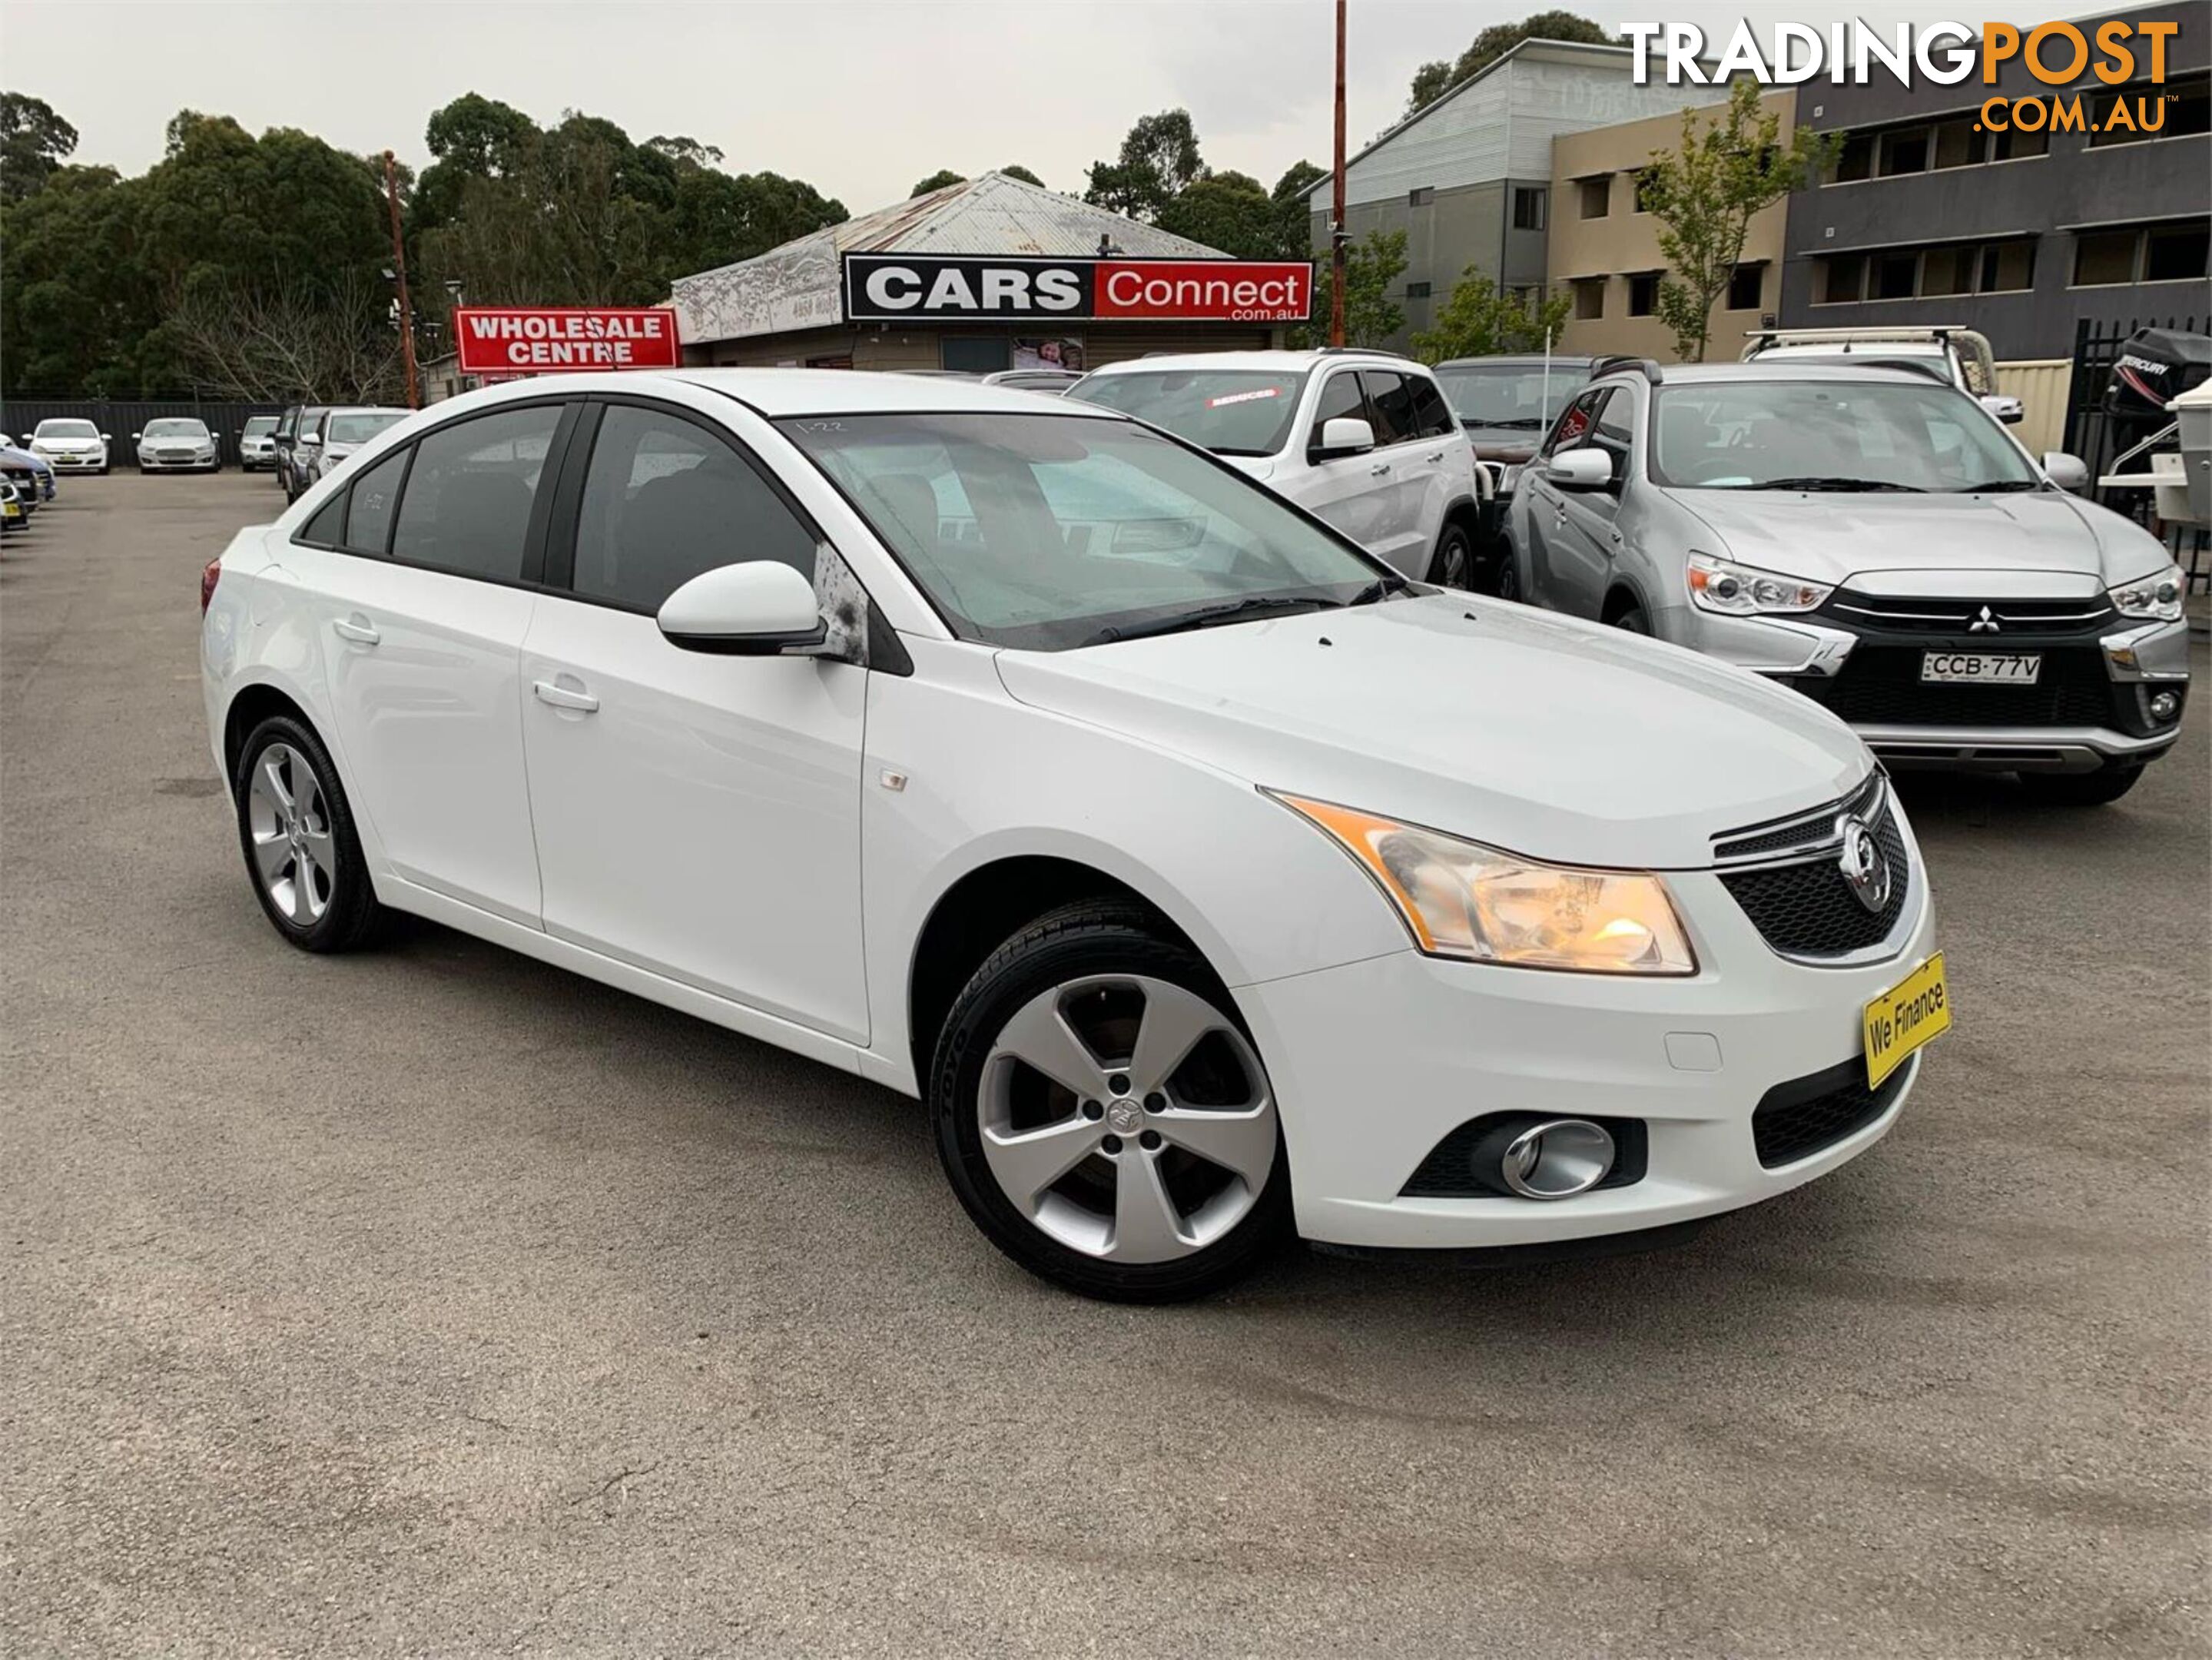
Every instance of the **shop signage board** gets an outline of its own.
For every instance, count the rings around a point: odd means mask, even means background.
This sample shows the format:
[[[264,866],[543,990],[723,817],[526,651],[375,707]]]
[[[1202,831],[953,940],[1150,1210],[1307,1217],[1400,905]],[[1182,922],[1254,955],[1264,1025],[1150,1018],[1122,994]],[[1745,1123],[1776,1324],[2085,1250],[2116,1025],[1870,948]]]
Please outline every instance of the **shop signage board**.
[[[882,253],[847,253],[842,259],[845,318],[851,322],[1022,321],[1305,321],[1312,304],[1312,267],[1303,261],[1165,260],[1109,257],[912,256]]]
[[[460,374],[486,377],[506,377],[550,373],[677,368],[682,361],[675,310],[665,307],[463,307],[456,308],[452,318]]]

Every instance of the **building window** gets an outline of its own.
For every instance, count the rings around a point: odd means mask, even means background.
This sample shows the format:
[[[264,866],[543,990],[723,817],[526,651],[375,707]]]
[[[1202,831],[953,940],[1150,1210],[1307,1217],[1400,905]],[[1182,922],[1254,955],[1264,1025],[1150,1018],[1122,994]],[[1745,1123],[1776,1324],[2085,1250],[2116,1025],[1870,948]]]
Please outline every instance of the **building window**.
[[[1764,267],[1757,264],[1739,264],[1735,268],[1729,282],[1726,307],[1729,311],[1757,311],[1761,307],[1764,283]]]
[[[1852,182],[1865,179],[1872,176],[1875,136],[1867,131],[1846,133],[1843,146],[1830,173],[1830,182]]]
[[[1011,368],[1011,345],[1006,337],[948,335],[939,337],[940,365],[943,368],[973,373],[994,373]]]
[[[1919,257],[1917,250],[1880,253],[1874,262],[1871,291],[1868,297],[1875,301],[1913,298],[1917,291]]]
[[[1593,320],[1603,318],[1607,279],[1602,277],[1577,279],[1573,284],[1575,307],[1574,316],[1578,320]]]
[[[2146,232],[2147,246],[2143,275],[2144,282],[2201,281],[2208,275],[2208,255],[2212,255],[2212,221],[2200,220],[2189,223],[2154,227]]]
[[[1882,178],[1924,172],[1929,167],[1929,131],[1923,127],[1893,131],[1882,135],[1879,149],[1878,173]]]
[[[1929,249],[1923,260],[1920,292],[1923,296],[1942,296],[1972,294],[1979,251],[1973,246]]]
[[[2088,146],[2097,148],[2203,134],[2212,130],[2212,79],[2201,76],[2158,85],[2148,82],[2097,94],[2090,103]],[[2124,106],[2123,125],[2106,131],[2107,122]]]
[[[1517,230],[1540,231],[1546,228],[1546,203],[1547,192],[1544,189],[1533,187],[1515,187],[1513,193],[1513,228]]]
[[[1662,273],[1657,272],[1632,273],[1628,279],[1628,295],[1627,313],[1632,317],[1649,317],[1656,313]]]
[[[2047,155],[2049,152],[2049,131],[2047,127],[2031,132],[2009,125],[2004,130],[1990,134],[1990,161],[1996,162]]]
[[[1982,248],[1980,292],[1988,293],[2027,290],[2033,288],[2035,246],[2033,240],[2025,239],[2008,242],[1986,245]]]
[[[1865,263],[1863,256],[1851,253],[1832,256],[1820,262],[1821,269],[1818,276],[1820,296],[1816,303],[1826,304],[1856,303],[1863,297]]]
[[[1980,124],[1976,117],[1966,116],[1939,122],[1934,128],[1930,166],[1936,170],[1977,165],[1983,160]]]
[[[1648,213],[1650,210],[1650,176],[1647,169],[1632,174],[1634,181],[1633,211],[1638,214]]]
[[[1948,244],[1929,247],[1834,254],[1819,261],[1814,276],[1815,305],[1853,304],[1866,301],[2021,291],[2033,287],[2034,240],[2021,239],[2004,242]]]
[[[1433,186],[1415,187],[1409,191],[1407,199],[1408,206],[1415,207],[1431,204],[1434,201],[1435,191]]]
[[[1606,175],[1577,181],[1580,216],[1583,220],[1600,219],[1608,216],[1610,209],[1611,176]]]
[[[1427,282],[1407,282],[1405,289],[1405,297],[1411,299],[1425,299],[1431,296],[1431,284]]]
[[[2127,230],[2083,234],[2076,237],[2073,284],[2077,287],[2124,284],[2135,281],[2136,253],[2142,234],[2132,228]]]

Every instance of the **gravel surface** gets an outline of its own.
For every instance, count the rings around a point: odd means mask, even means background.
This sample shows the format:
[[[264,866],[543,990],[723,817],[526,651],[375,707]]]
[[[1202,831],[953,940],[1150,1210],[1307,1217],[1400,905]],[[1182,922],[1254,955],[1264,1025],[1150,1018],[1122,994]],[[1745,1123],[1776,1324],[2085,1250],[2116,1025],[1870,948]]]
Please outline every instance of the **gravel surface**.
[[[2205,1651],[2208,1529],[2208,760],[2203,692],[2179,753],[2116,808],[2036,811],[2006,781],[1905,781],[1934,877],[1960,1016],[1896,1133],[1850,1167],[1662,1254],[1540,1268],[1349,1261],[1300,1252],[1237,1294],[1197,1307],[1137,1311],[1079,1302],[1025,1279],[975,1234],[945,1188],[915,1104],[838,1073],[428,925],[377,954],[319,960],[283,947],[252,899],[204,737],[196,658],[198,573],[240,521],[274,515],[270,482],[229,474],[76,480],[0,558],[5,1022],[0,1022],[0,1646],[10,1654],[502,1653],[1256,1654],[2152,1654]]]

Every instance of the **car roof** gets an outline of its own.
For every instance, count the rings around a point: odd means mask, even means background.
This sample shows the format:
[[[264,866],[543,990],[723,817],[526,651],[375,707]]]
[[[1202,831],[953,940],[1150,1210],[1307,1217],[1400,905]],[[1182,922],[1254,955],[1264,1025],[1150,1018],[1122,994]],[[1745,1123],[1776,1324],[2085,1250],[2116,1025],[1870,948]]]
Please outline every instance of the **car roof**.
[[[720,392],[771,418],[814,415],[912,412],[952,413],[1014,413],[1066,418],[1126,418],[1088,404],[1066,407],[1019,388],[989,386],[977,380],[896,373],[786,368],[702,368],[670,370],[574,373],[513,381],[465,395],[453,403],[480,408],[515,398],[545,396],[548,392],[647,394],[677,385]]]
[[[1343,362],[1370,366],[1411,368],[1425,372],[1425,366],[1389,352],[1376,350],[1316,349],[1313,350],[1260,350],[1160,354],[1100,366],[1091,373],[1101,375],[1146,371],[1188,371],[1204,369],[1261,371],[1307,371],[1328,362]]]
[[[1927,374],[1918,370],[1872,363],[1860,364],[1826,361],[1761,361],[1664,366],[1660,371],[1660,386],[1729,382],[1833,380],[1841,381],[1880,381],[1925,386],[1932,383]],[[1635,364],[1628,364],[1597,378],[1607,381],[1618,378],[1642,379],[1642,370]]]

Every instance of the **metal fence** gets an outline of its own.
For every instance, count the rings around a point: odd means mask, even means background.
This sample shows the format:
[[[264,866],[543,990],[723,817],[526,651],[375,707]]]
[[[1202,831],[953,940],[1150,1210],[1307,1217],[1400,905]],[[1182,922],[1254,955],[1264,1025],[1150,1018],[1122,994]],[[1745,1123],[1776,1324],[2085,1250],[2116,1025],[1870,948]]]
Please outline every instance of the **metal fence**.
[[[2156,327],[2199,333],[2212,326],[2212,318],[2167,314],[2100,325],[2087,318],[2078,321],[2068,392],[2064,449],[2087,462],[2092,481],[2106,476],[2124,444],[2101,403],[2116,361],[2128,340],[2142,327]],[[2088,495],[2102,505],[2137,520],[2163,537],[2195,587],[2212,587],[2212,540],[2205,528],[2162,523],[2154,518],[2153,491],[2144,488],[2097,488],[2093,484]],[[2148,464],[2141,458],[2128,465],[2130,472],[2147,471]]]
[[[204,422],[216,438],[224,465],[238,464],[240,435],[249,416],[281,414],[283,404],[201,399],[187,394],[177,398],[135,400],[9,399],[0,406],[0,433],[21,444],[42,420],[79,417],[91,422],[112,440],[111,454],[116,465],[128,465],[131,435],[155,418],[191,416]]]

